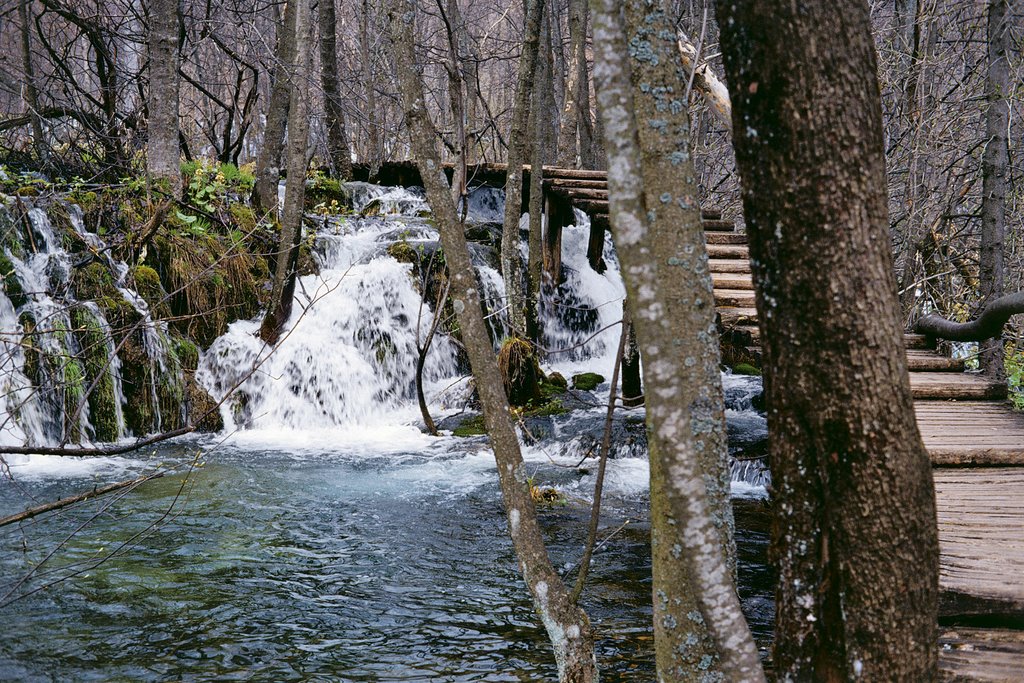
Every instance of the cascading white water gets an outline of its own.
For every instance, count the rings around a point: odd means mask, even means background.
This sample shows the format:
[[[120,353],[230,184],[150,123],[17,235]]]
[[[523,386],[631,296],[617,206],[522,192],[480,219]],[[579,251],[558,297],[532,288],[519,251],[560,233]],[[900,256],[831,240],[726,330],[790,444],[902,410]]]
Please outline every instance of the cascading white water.
[[[90,323],[88,332],[98,336],[107,360],[99,371],[110,378],[116,438],[128,436],[123,410],[126,401],[116,343],[103,310],[94,302],[77,300],[71,288],[73,261],[45,210],[34,206],[27,211],[26,247],[23,253],[3,250],[23,295],[17,308],[7,293],[0,293],[0,387],[3,391],[0,420],[0,442],[10,445],[54,445],[68,441],[90,442],[97,434],[91,423],[90,409],[84,393],[91,383],[85,381],[79,337],[88,331],[74,328],[71,312],[77,308]],[[170,360],[170,343],[165,322],[154,321],[145,300],[127,284],[128,265],[112,257],[105,241],[85,228],[79,207],[69,204],[66,209],[71,228],[114,276],[116,288],[141,317],[143,347],[152,367],[149,376],[152,408],[156,414],[154,429],[159,429],[159,403],[156,399],[156,379],[168,372],[181,372]],[[28,348],[36,359],[33,377],[27,376]]]

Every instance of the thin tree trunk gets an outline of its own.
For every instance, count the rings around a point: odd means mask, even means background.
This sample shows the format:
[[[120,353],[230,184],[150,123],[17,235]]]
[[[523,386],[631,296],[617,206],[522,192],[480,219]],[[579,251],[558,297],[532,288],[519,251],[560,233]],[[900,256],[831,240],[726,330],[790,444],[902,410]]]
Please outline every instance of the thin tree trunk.
[[[452,184],[453,198],[458,206],[461,201],[463,214],[468,210],[466,110],[467,98],[459,46],[460,40],[459,36],[465,28],[457,0],[447,0],[446,9],[443,15],[446,25],[448,48],[448,61],[446,68],[448,79],[449,102],[454,124],[454,166]]]
[[[269,213],[275,218],[278,204],[278,185],[280,178],[280,167],[291,98],[289,68],[295,61],[296,2],[288,2],[285,8],[283,21],[278,24],[274,71],[262,144],[258,153],[254,186],[251,198],[255,209]]]
[[[364,0],[363,4],[362,23],[360,31],[361,50],[363,59],[362,70],[362,77],[366,100],[367,133],[369,152],[369,180],[374,181],[378,175],[380,167],[383,162],[384,149],[377,109],[377,97],[374,74],[371,35],[371,0]]]
[[[318,11],[320,38],[321,82],[323,91],[327,132],[327,143],[329,156],[336,177],[343,181],[352,177],[351,152],[347,134],[338,73],[336,32],[337,26],[335,0],[319,0]]]
[[[39,162],[44,166],[49,162],[49,146],[43,126],[42,119],[39,115],[39,102],[38,93],[35,81],[35,73],[32,52],[29,5],[32,0],[21,0],[18,8],[21,27],[21,38],[22,60],[25,78],[24,86],[24,99],[31,118],[31,124],[33,135],[33,142]]]
[[[526,305],[523,287],[523,266],[519,248],[519,223],[522,212],[522,169],[526,159],[531,86],[534,78],[544,0],[525,0],[524,5],[527,19],[514,101],[512,126],[509,135],[504,217],[500,255],[502,276],[505,284],[506,300],[510,326],[514,334],[521,335],[526,334]]]
[[[178,74],[179,52],[178,42],[179,28],[178,0],[149,0],[149,77],[147,169],[150,179],[166,185],[165,189],[179,199],[182,191],[179,137],[179,81]]]
[[[987,30],[988,56],[986,130],[987,144],[983,153],[982,166],[983,183],[981,213],[981,235],[979,281],[982,306],[1000,297],[1004,292],[1005,203],[1009,160],[1008,143],[1010,82],[1008,53],[1009,39],[1008,0],[989,0]],[[1001,380],[1005,378],[1004,351],[1001,336],[981,343],[980,363],[985,374]]]
[[[719,6],[726,73],[732,99],[737,163],[741,176],[763,348],[774,506],[771,555],[779,570],[773,666],[780,680],[934,680],[937,673],[938,540],[931,466],[916,425],[891,258],[880,94],[867,2],[734,0]]]
[[[543,274],[543,168],[551,141],[550,113],[546,93],[553,88],[550,56],[551,48],[550,33],[547,22],[542,19],[542,28],[540,50],[533,89],[533,104],[529,115],[530,122],[528,130],[532,132],[530,185],[529,192],[529,222],[527,276],[527,308],[526,325],[527,337],[539,348],[543,332],[540,319],[540,302]]]
[[[571,602],[567,589],[551,564],[537,519],[517,438],[511,420],[501,377],[482,313],[478,286],[464,234],[458,219],[437,151],[435,129],[426,111],[422,81],[416,67],[413,46],[414,5],[408,0],[389,0],[388,9],[395,60],[411,142],[437,226],[449,269],[453,302],[477,386],[492,447],[494,451],[510,534],[523,576],[553,647],[561,681],[583,683],[597,680],[592,631],[586,613]]]
[[[589,76],[586,55],[587,0],[568,0],[568,20],[570,45],[564,103],[558,140],[557,162],[558,166],[592,168],[593,152],[593,131],[590,116]]]
[[[309,120],[308,115],[308,78],[311,72],[312,42],[311,0],[290,0],[289,9],[295,13],[294,23],[295,35],[291,37],[296,47],[286,79],[291,84],[288,123],[287,176],[273,286],[268,309],[260,328],[260,336],[267,344],[275,344],[290,316],[296,283],[298,257],[302,234],[302,222],[304,210]]]
[[[594,4],[595,78],[608,149],[610,211],[615,239],[642,354],[651,463],[652,540],[655,646],[659,681],[704,680],[707,674],[727,681],[764,681],[758,653],[744,618],[732,578],[724,413],[714,301],[692,162],[688,153],[688,108],[678,98],[686,87],[672,23],[657,2],[630,0],[625,3],[625,26],[618,0],[602,0]],[[628,46],[642,46],[639,59]]]

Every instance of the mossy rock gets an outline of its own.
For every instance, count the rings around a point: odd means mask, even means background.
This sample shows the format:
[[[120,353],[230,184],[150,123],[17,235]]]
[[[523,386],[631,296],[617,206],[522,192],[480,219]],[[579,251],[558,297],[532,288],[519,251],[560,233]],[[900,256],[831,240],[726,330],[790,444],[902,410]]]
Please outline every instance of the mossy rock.
[[[605,381],[605,377],[597,373],[586,372],[577,374],[572,377],[572,385],[574,389],[585,391],[592,391]]]
[[[504,340],[498,356],[498,363],[502,376],[505,391],[511,406],[525,406],[529,404],[535,404],[542,399],[539,381],[540,371],[530,342],[521,338],[515,337]]]
[[[73,284],[75,295],[79,300],[97,300],[105,296],[109,296],[113,292],[117,292],[116,284],[114,276],[106,266],[97,260],[87,265],[74,271]]]
[[[172,335],[172,347],[183,369],[187,372],[193,372],[197,369],[199,358],[199,350],[195,343],[189,339],[179,335]]]
[[[22,197],[35,197],[39,196],[40,192],[39,187],[32,185],[27,185],[18,188],[14,191],[16,195]]]
[[[87,307],[80,305],[71,309],[70,314],[72,324],[79,347],[85,375],[85,385],[93,387],[88,397],[90,420],[94,429],[93,439],[102,442],[112,442],[119,438],[118,412],[119,407],[114,376],[111,370],[111,360],[108,354],[107,336],[99,320]]]
[[[531,407],[523,412],[523,418],[550,417],[565,414],[570,412],[559,399],[556,398],[540,404],[536,407]]]
[[[567,384],[565,379],[558,373],[551,373],[553,374],[541,380],[540,385],[540,392],[542,397],[548,400],[561,395],[567,391]]]
[[[160,277],[156,270],[146,265],[132,267],[131,274],[131,280],[135,290],[148,304],[151,316],[155,319],[162,319],[170,317],[170,311],[169,298],[161,283]]]
[[[216,403],[213,399],[195,380],[194,374],[190,372],[185,372],[185,385],[188,415],[190,423],[200,432],[214,432],[221,431],[224,427],[223,419]]]
[[[19,225],[14,219],[6,206],[0,203],[0,254],[6,249],[15,256],[21,258],[24,254],[24,246],[22,240],[22,234]]]
[[[487,433],[483,415],[478,415],[469,418],[460,423],[452,432],[454,436],[463,437],[469,437],[483,435]]]
[[[732,367],[732,372],[737,375],[758,376],[762,374],[761,370],[753,365],[748,363],[739,363]]]
[[[305,195],[305,205],[306,211],[311,211],[317,206],[322,204],[335,209],[340,212],[350,207],[350,196],[341,183],[336,179],[320,175],[307,185]]]
[[[4,252],[0,251],[0,281],[6,294],[10,300],[15,309],[19,308],[28,302],[28,298],[18,277],[13,264]]]
[[[394,242],[386,248],[386,253],[400,263],[407,263],[418,267],[420,254],[406,241]]]

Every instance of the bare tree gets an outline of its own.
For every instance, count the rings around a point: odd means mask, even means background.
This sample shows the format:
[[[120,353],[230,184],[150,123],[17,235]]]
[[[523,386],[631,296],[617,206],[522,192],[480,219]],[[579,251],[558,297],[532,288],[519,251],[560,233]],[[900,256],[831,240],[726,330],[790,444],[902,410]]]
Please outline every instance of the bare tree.
[[[1010,85],[1008,52],[1009,42],[1008,0],[989,0],[987,23],[988,65],[986,87],[988,106],[985,118],[985,135],[987,140],[982,161],[981,235],[979,283],[982,307],[1002,296],[1004,292],[1005,205],[1009,162],[1008,138]],[[1001,379],[1005,377],[1004,348],[1001,336],[981,342],[980,363],[986,374]]]
[[[337,27],[335,0],[318,0],[318,9],[320,40],[320,72],[326,118],[328,155],[336,177],[342,180],[347,180],[352,176],[351,153],[346,128],[338,70]]]
[[[148,126],[147,171],[151,179],[165,184],[173,195],[180,198],[182,189],[179,137],[179,52],[178,48],[179,14],[178,0],[149,0],[149,97],[147,105],[149,115]]]
[[[533,597],[533,603],[552,643],[561,681],[582,683],[598,680],[591,627],[586,613],[571,600],[568,590],[550,562],[536,514],[517,437],[511,421],[503,384],[483,317],[478,287],[467,244],[437,152],[437,133],[426,110],[422,78],[417,70],[413,47],[415,9],[411,0],[388,0],[388,10],[396,69],[401,88],[411,143],[439,232],[449,270],[453,302],[483,408],[486,426],[494,452],[509,530],[524,579]]]
[[[288,5],[295,12],[294,23],[295,34],[290,38],[296,46],[287,76],[290,89],[288,120],[287,178],[273,285],[268,309],[260,328],[260,337],[269,344],[275,344],[290,316],[296,282],[299,251],[301,241],[304,204],[309,122],[308,117],[309,106],[308,79],[311,71],[312,31],[310,0],[292,0]]]
[[[763,347],[775,513],[772,531],[772,556],[779,570],[773,663],[780,680],[935,680],[937,655],[938,543],[931,464],[916,427],[889,243],[882,121],[875,52],[866,2],[736,0],[721,7],[722,42],[732,103],[737,161],[740,168]]]

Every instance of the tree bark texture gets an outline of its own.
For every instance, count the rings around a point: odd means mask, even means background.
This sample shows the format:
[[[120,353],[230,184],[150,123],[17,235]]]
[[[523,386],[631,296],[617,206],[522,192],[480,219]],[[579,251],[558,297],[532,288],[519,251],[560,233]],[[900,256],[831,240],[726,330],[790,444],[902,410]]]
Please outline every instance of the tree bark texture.
[[[512,126],[509,134],[504,216],[500,254],[501,270],[505,286],[509,324],[515,335],[526,335],[526,305],[524,287],[524,269],[519,248],[519,223],[521,216],[523,166],[526,162],[530,100],[536,65],[544,0],[525,0],[526,26],[519,66],[514,105]]]
[[[178,75],[179,53],[179,23],[178,0],[149,0],[149,76],[147,170],[150,179],[167,185],[167,190],[180,199],[182,190],[179,136],[179,79]]]
[[[323,92],[327,133],[327,142],[329,157],[336,177],[342,181],[350,179],[352,174],[351,150],[347,135],[338,70],[337,40],[336,36],[337,26],[335,0],[319,0],[318,13],[320,36],[321,83]]]
[[[38,158],[41,164],[46,165],[49,159],[49,144],[45,136],[42,118],[39,113],[39,103],[38,92],[36,84],[34,63],[32,57],[32,47],[30,17],[30,0],[20,0],[18,9],[21,28],[21,39],[22,61],[25,77],[23,88],[25,104],[30,116],[34,147]]]
[[[254,187],[251,198],[255,209],[270,213],[276,218],[281,158],[283,150],[291,96],[289,68],[295,61],[296,2],[288,2],[285,8],[283,20],[278,26],[277,40],[271,92],[266,114],[263,139],[257,158]]]
[[[478,285],[465,236],[458,218],[437,148],[437,134],[426,110],[422,78],[417,70],[413,48],[414,4],[409,0],[388,0],[388,10],[394,55],[412,147],[439,232],[449,270],[451,294],[478,391],[491,444],[494,451],[509,531],[522,574],[533,599],[533,603],[553,645],[560,681],[578,683],[596,681],[598,677],[590,622],[585,612],[570,601],[568,591],[550,562],[529,490],[528,475],[512,423],[500,373],[483,317]]]
[[[586,0],[568,0],[568,21],[570,40],[570,49],[564,101],[558,143],[558,165],[569,168],[578,165],[583,168],[594,168],[593,127],[590,110],[589,70],[586,56],[588,12]]]
[[[275,266],[275,275],[268,309],[260,328],[260,337],[269,344],[276,343],[291,314],[297,275],[297,268],[304,210],[309,120],[309,104],[308,79],[311,74],[312,41],[311,0],[290,0],[288,9],[295,12],[294,24],[295,34],[291,39],[296,47],[286,80],[291,84],[288,121],[287,177],[279,240]]]
[[[543,19],[536,77],[533,86],[533,103],[529,118],[529,129],[532,133],[530,186],[529,191],[529,212],[526,307],[527,305],[526,326],[527,337],[539,349],[542,333],[540,315],[540,300],[543,276],[543,207],[544,201],[543,168],[551,141],[551,134],[549,101],[546,95],[553,87],[550,53],[551,49],[549,22]],[[549,8],[543,14],[551,13]]]
[[[731,519],[728,497],[724,411],[713,293],[692,161],[688,153],[689,125],[685,94],[686,85],[672,23],[659,3],[651,0],[601,0],[593,5],[596,83],[608,157],[609,206],[614,235],[642,356],[651,462],[653,601],[657,672],[660,681],[699,681],[712,674],[731,681],[764,681],[759,657],[736,595],[729,555]]]
[[[1004,267],[1005,211],[1009,157],[1008,143],[1010,82],[1008,53],[1009,39],[1008,0],[989,0],[987,29],[988,65],[986,88],[988,107],[986,113],[986,137],[988,141],[982,157],[982,178],[981,233],[979,281],[983,305],[1003,295],[1005,276]],[[994,338],[981,343],[979,361],[984,373],[999,380],[1005,378],[1004,350],[1001,338]]]
[[[682,31],[677,31],[678,45],[683,66],[687,74],[692,74],[693,85],[704,99],[716,119],[730,131],[732,126],[732,117],[731,104],[727,88],[714,73],[706,62],[700,61],[697,49]]]
[[[734,141],[741,179],[763,347],[774,508],[771,555],[779,570],[773,666],[780,680],[935,680],[937,652],[938,543],[931,466],[916,426],[890,252],[880,96],[867,2],[736,0],[720,6],[723,51],[733,107]]]

